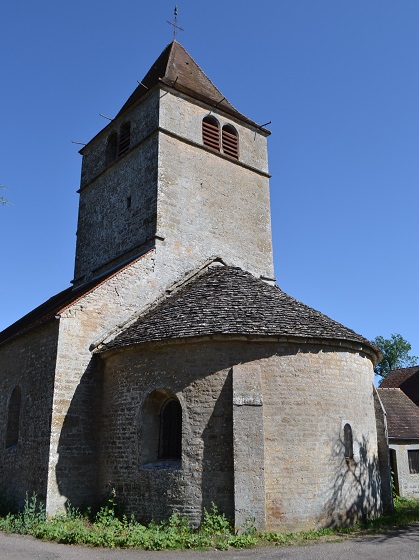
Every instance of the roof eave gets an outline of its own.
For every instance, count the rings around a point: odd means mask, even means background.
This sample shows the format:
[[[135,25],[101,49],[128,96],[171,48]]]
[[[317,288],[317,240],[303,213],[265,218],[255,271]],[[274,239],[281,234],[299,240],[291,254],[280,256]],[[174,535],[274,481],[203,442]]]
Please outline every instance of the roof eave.
[[[242,334],[238,333],[234,334],[217,332],[218,333],[212,333],[174,338],[157,338],[150,340],[143,340],[116,346],[109,346],[103,343],[91,349],[93,354],[107,355],[115,354],[127,348],[142,347],[149,345],[160,344],[167,345],[194,344],[207,341],[243,341],[255,343],[264,343],[268,342],[304,344],[318,344],[324,346],[326,345],[338,348],[350,350],[366,354],[371,360],[373,364],[377,357],[373,348],[367,345],[354,341],[330,338],[290,336],[284,335]]]

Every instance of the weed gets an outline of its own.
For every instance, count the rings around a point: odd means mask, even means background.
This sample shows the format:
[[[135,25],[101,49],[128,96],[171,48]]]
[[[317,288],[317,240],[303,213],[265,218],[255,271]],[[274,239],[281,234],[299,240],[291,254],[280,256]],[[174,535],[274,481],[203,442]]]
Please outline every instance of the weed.
[[[192,528],[188,517],[173,513],[167,521],[158,523],[152,522],[146,526],[137,522],[133,516],[119,515],[115,495],[111,494],[92,518],[68,504],[67,512],[47,519],[44,504],[37,499],[35,494],[26,497],[23,510],[18,514],[9,513],[0,518],[0,530],[24,534],[30,534],[38,538],[69,544],[83,544],[97,547],[102,546],[112,548],[139,548],[147,550],[180,549],[211,549],[225,550],[229,548],[247,548],[260,544],[289,545],[333,537],[338,538],[355,531],[374,532],[384,529],[405,525],[419,521],[419,500],[395,499],[395,513],[349,528],[334,530],[328,528],[288,534],[257,532],[254,519],[247,519],[240,532],[235,531],[231,523],[214,503],[209,510],[204,510],[203,521],[198,529]]]

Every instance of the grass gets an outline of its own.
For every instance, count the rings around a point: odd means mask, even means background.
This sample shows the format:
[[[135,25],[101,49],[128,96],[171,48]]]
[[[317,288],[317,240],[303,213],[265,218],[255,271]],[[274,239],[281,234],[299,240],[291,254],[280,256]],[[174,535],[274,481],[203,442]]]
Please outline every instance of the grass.
[[[419,522],[419,500],[396,499],[394,513],[353,527],[336,530],[328,528],[296,533],[257,533],[251,520],[241,533],[237,533],[226,517],[213,504],[210,511],[205,510],[202,523],[198,529],[191,528],[188,519],[175,513],[165,522],[151,523],[146,526],[139,523],[132,517],[123,516],[119,518],[116,514],[116,503],[111,497],[93,518],[69,506],[67,513],[47,518],[43,504],[39,503],[34,495],[27,498],[22,512],[15,514],[10,513],[0,518],[0,531],[32,535],[40,539],[70,544],[78,544],[98,547],[123,548],[138,548],[148,550],[179,549],[210,549],[247,548],[259,545],[287,545],[341,539],[354,534],[370,534],[401,527]]]

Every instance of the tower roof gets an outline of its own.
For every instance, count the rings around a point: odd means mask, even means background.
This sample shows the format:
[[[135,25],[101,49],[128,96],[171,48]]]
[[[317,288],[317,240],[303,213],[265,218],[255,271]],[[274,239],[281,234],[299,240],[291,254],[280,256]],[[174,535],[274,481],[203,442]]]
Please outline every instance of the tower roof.
[[[159,83],[163,83],[175,89],[207,104],[213,106],[254,126],[259,126],[239,112],[224,96],[212,82],[181,44],[174,40],[166,47],[151,67],[138,86],[120,110],[118,116],[138,102],[151,88]]]
[[[367,353],[379,359],[379,351],[372,343],[348,328],[286,294],[277,286],[272,286],[239,268],[220,266],[206,271],[201,275],[189,281],[109,342],[105,342],[103,350],[145,342],[219,334],[226,335],[270,336],[312,339],[323,339],[360,344]]]

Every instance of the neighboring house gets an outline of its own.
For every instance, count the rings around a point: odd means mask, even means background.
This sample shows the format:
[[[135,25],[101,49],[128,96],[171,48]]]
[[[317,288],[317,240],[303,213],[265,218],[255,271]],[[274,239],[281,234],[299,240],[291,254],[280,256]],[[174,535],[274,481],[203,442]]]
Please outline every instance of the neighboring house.
[[[387,419],[391,466],[393,473],[395,489],[400,496],[419,498],[419,366],[393,370],[382,382],[378,391],[386,413]]]
[[[21,505],[27,490],[45,500],[49,515],[72,506],[92,505],[113,486],[126,509],[142,520],[160,519],[177,510],[199,524],[204,509],[214,502],[241,527],[250,517],[260,529],[280,531],[346,524],[379,514],[392,504],[384,419],[373,385],[373,366],[381,357],[379,350],[365,338],[291,297],[274,285],[267,156],[268,131],[234,109],[179,43],[174,41],[164,50],[116,117],[81,150],[83,156],[74,279],[72,285],[0,333],[0,478],[9,498]]]
[[[419,407],[419,365],[417,365],[412,367],[395,369],[396,370],[391,371],[381,383],[379,388],[399,388]]]

